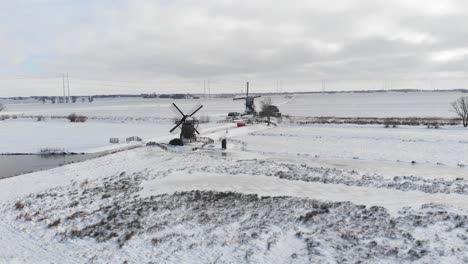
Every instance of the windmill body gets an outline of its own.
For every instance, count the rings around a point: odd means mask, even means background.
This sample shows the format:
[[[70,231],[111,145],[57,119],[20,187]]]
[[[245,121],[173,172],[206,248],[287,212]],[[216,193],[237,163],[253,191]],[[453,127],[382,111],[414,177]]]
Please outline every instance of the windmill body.
[[[197,129],[199,122],[194,116],[203,106],[201,105],[196,108],[192,113],[187,115],[182,112],[178,106],[174,103],[173,102],[173,106],[177,113],[180,114],[181,118],[180,120],[176,122],[176,126],[171,129],[170,131],[171,133],[177,129],[180,128],[180,142],[192,142],[196,141],[197,137],[197,134],[200,134],[198,130]]]
[[[262,96],[250,96],[249,93],[249,82],[247,82],[247,90],[246,95],[245,97],[235,98],[232,100],[245,100],[245,110],[243,114],[241,115],[256,115],[257,113],[255,109],[255,98],[258,98]]]

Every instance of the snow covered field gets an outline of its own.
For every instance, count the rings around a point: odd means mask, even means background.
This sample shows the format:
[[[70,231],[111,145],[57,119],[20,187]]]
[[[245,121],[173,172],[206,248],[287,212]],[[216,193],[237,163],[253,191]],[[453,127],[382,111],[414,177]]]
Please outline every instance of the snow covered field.
[[[298,95],[289,103],[281,106],[281,112],[296,116],[325,116],[348,117],[454,117],[450,109],[450,103],[462,96],[467,95],[462,93],[447,92],[439,93],[435,92],[427,93],[410,93],[388,92],[386,93],[326,94],[302,95]]]
[[[7,111],[3,114],[18,115],[28,115],[65,116],[71,113],[75,113],[92,117],[97,117],[122,120],[129,119],[170,119],[177,116],[171,109],[171,105],[174,101],[182,110],[187,112],[193,108],[196,104],[200,103],[205,106],[198,114],[198,116],[207,115],[214,118],[219,117],[225,117],[227,113],[237,109],[241,112],[244,108],[242,102],[234,101],[230,98],[222,99],[194,100],[181,100],[159,99],[126,98],[116,99],[98,99],[92,103],[60,104],[25,103],[7,104]]]
[[[404,93],[387,92],[389,93],[362,93],[352,94],[348,93],[338,94],[302,94],[287,98],[283,96],[272,96],[273,103],[279,106],[282,113],[297,116],[326,116],[349,117],[455,117],[450,110],[450,103],[465,94],[461,93],[449,92],[436,93],[438,92]],[[122,98],[118,99],[98,99],[92,103],[60,104],[44,104],[36,102],[30,102],[7,104],[7,114],[26,115],[56,115],[61,116],[73,113],[82,114],[88,116],[122,118],[130,117],[135,118],[171,118],[175,116],[170,109],[173,100],[167,99],[153,99]],[[201,103],[205,106],[199,115],[205,115],[215,118],[224,117],[229,112],[234,111],[243,112],[244,106],[242,101],[233,101],[230,97],[221,99],[179,100],[174,101],[184,110],[190,110],[196,103]],[[259,107],[262,98],[258,98],[256,102]]]
[[[5,139],[0,141],[0,153],[37,153],[42,148],[51,148],[62,149],[68,152],[91,152],[104,146],[110,146],[109,138],[119,138],[124,139],[128,137],[137,136],[144,138],[149,138],[166,135],[172,123],[168,121],[164,122],[132,122],[100,121],[90,120],[85,123],[72,123],[67,120],[62,119],[58,120],[48,120],[40,122],[29,119],[10,120],[1,121],[0,138]]]
[[[171,109],[172,100],[166,99],[116,98],[112,99],[99,99],[92,103],[60,104],[44,104],[32,101],[7,101],[6,110],[0,114],[11,116],[46,116],[46,122],[37,122],[32,118],[18,118],[23,121],[0,121],[0,137],[6,138],[0,142],[0,153],[8,153],[37,152],[40,148],[47,147],[63,148],[72,151],[87,151],[107,146],[109,138],[114,137],[140,136],[142,138],[159,136],[168,130],[174,117],[178,117]],[[283,115],[304,116],[371,117],[437,117],[452,118],[456,116],[450,111],[450,102],[464,94],[451,92],[437,93],[390,93],[350,94],[320,94],[296,95],[291,97],[281,96],[272,96],[273,101],[280,109]],[[236,111],[241,112],[245,109],[242,101],[234,101],[230,98],[215,99],[185,100],[179,100],[175,101],[183,111],[189,112],[197,103],[205,105],[197,115],[199,117],[208,117],[213,122],[225,119],[227,112]],[[72,113],[88,116],[89,120],[86,124],[73,124],[55,121],[49,117],[62,117],[62,119]],[[35,137],[30,137],[29,131],[36,131]],[[257,103],[258,107],[262,98],[258,98]],[[451,162],[457,161],[450,156]],[[403,139],[408,133],[403,132]],[[353,144],[359,144],[357,139]],[[459,131],[454,134],[459,135]]]
[[[255,133],[244,136],[240,139],[247,143],[247,149],[255,152],[305,156],[310,158],[319,157],[324,159],[377,161],[410,163],[414,161],[419,164],[425,164],[445,166],[468,166],[468,131],[462,127],[445,127],[438,129],[428,129],[422,126],[416,127],[402,126],[398,128],[387,128],[377,125],[294,125],[283,125],[271,131]]]
[[[447,126],[437,129],[414,127],[385,128],[381,126],[329,125],[292,125],[284,122],[275,128],[259,124],[237,129],[233,124],[209,124],[204,135],[214,138],[215,143],[197,151],[163,150],[157,147],[143,147],[52,169],[0,180],[0,263],[276,263],[468,263],[468,176],[468,129]],[[87,139],[70,149],[88,149],[101,146],[101,136],[107,141],[109,132],[138,133],[149,140],[165,138],[171,122],[167,120],[125,121],[108,120],[91,120],[84,124],[73,124],[58,120],[42,122],[9,120],[0,124],[6,128],[3,137],[15,135],[12,131],[27,127],[36,131],[59,131]],[[124,117],[124,105],[132,109],[131,115],[142,117],[154,116],[141,102],[116,106],[115,102],[100,109],[81,109],[82,113]],[[434,109],[421,102],[406,114],[432,116],[451,100],[447,94]],[[301,105],[305,98],[296,98],[281,105],[281,109],[315,109],[313,103]],[[216,104],[217,109],[207,110],[206,115],[221,115],[229,107]],[[228,151],[222,151],[218,139],[228,136]],[[49,114],[68,113],[70,109],[49,109]],[[361,114],[369,115],[373,108],[370,100]],[[44,142],[60,141],[38,132]],[[393,115],[391,105],[381,112]],[[24,143],[24,151],[32,143]],[[108,110],[113,103],[115,112]],[[326,106],[320,115],[326,115]]]

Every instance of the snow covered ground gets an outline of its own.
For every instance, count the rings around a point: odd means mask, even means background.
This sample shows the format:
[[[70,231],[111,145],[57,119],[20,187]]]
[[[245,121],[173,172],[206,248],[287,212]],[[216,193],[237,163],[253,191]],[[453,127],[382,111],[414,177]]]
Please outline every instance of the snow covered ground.
[[[131,98],[123,98],[121,99],[115,99],[97,100],[92,103],[58,104],[27,103],[21,104],[7,104],[7,111],[3,114],[16,115],[34,115],[57,116],[65,116],[71,113],[75,113],[92,117],[98,117],[112,119],[150,119],[154,118],[163,119],[170,119],[176,116],[171,109],[172,103],[176,103],[182,111],[187,112],[200,102],[204,107],[196,116],[209,116],[213,118],[226,116],[228,112],[235,111],[237,108],[240,113],[245,108],[242,102],[238,101],[234,101],[230,98],[222,99],[190,100],[153,99]],[[285,99],[279,99],[279,101],[285,101]]]
[[[326,116],[351,117],[456,117],[450,110],[450,103],[465,94],[452,92],[440,92],[402,93],[390,92],[386,93],[360,93],[352,94],[348,93],[338,94],[301,94],[288,98],[284,96],[272,96],[273,103],[279,106],[282,113],[297,116]],[[36,102],[13,103],[7,104],[7,110],[4,114],[31,115],[56,115],[61,116],[73,113],[82,114],[88,116],[122,118],[130,117],[135,118],[171,118],[175,115],[170,109],[173,100],[165,99],[116,98],[118,99],[98,99],[92,103],[60,104],[44,104]],[[198,116],[206,115],[213,118],[224,117],[229,112],[234,111],[243,112],[244,106],[242,101],[234,101],[230,98],[214,99],[184,100],[176,100],[175,102],[183,111],[189,111],[196,103],[201,103],[205,106]],[[262,98],[256,99],[256,104],[260,105]]]
[[[467,94],[451,92],[410,93],[390,92],[386,93],[324,94],[302,95],[298,95],[289,103],[281,106],[281,112],[296,116],[325,116],[348,117],[454,117],[450,109],[450,103],[462,96]]]
[[[379,126],[327,125],[298,126],[285,123],[275,127],[256,125],[238,128],[233,124],[213,124],[204,129],[204,135],[213,138],[215,142],[198,151],[169,149],[165,151],[158,147],[143,147],[52,169],[0,180],[0,263],[468,263],[468,189],[467,130],[448,126],[438,129],[419,127],[384,128]],[[44,136],[44,131],[71,133],[82,143],[69,149],[90,149],[101,146],[100,137],[108,139],[108,132],[138,132],[148,141],[163,141],[173,136],[166,133],[171,124],[167,119],[132,121],[124,115],[123,106],[115,106],[115,102],[98,109],[82,109],[83,113],[126,117],[119,122],[114,118],[87,121],[86,125],[55,121],[38,122],[19,120],[3,121],[3,137],[13,136],[19,128],[37,131],[43,142],[61,141]],[[135,102],[131,116],[151,116],[145,103]],[[425,103],[421,102],[412,110],[420,115],[433,115]],[[295,105],[306,110],[302,97],[281,104],[284,109]],[[220,150],[221,137],[228,137],[228,151]],[[70,109],[49,109],[49,114],[68,113]],[[441,109],[450,96],[446,95],[434,109]],[[32,143],[18,143],[26,151]],[[211,114],[224,111],[222,105]],[[115,112],[107,110],[113,103]],[[395,99],[389,96],[389,105]]]
[[[90,120],[85,123],[72,123],[65,119],[49,120],[39,122],[29,119],[4,120],[0,125],[0,136],[3,140],[0,141],[0,153],[37,153],[42,148],[51,148],[62,149],[69,152],[92,152],[97,148],[110,146],[109,139],[114,138],[126,139],[127,137],[138,136],[142,138],[149,138],[166,135],[168,131],[173,123],[169,122],[130,122],[102,121]]]
[[[11,263],[52,263],[60,260],[70,263],[114,263],[118,262],[143,263],[352,263],[358,261],[365,263],[465,263],[468,259],[468,198],[468,178],[424,178],[400,173],[408,164],[393,163],[396,173],[388,171],[386,176],[353,169],[352,158],[345,168],[325,164],[319,165],[321,160],[301,157],[295,161],[296,153],[283,153],[284,145],[278,144],[275,151],[264,154],[248,150],[266,144],[261,140],[247,142],[242,140],[261,137],[271,138],[273,133],[286,134],[285,127],[254,126],[229,130],[229,150],[224,152],[219,149],[218,142],[204,150],[185,152],[164,151],[156,147],[148,147],[122,152],[76,164],[2,180],[0,184],[0,249],[0,262]],[[302,136],[304,142],[311,145],[312,136]],[[211,135],[222,136],[223,130]]]
[[[166,143],[171,139],[177,137],[180,130],[176,130],[174,135],[167,132],[174,126],[174,122],[169,120],[146,121],[89,120],[85,123],[72,123],[64,119],[51,119],[39,122],[29,119],[9,119],[0,122],[0,136],[3,140],[0,141],[0,153],[4,154],[13,153],[38,153],[42,148],[58,149],[66,152],[87,153],[91,153],[127,147],[126,138],[135,136],[139,137],[144,141],[156,140],[161,139]],[[199,132],[208,134],[220,130],[225,131],[226,128],[237,126],[231,123],[223,124],[209,123],[200,125]],[[109,138],[118,138],[121,143],[117,144],[113,144],[109,142]]]
[[[36,152],[42,147],[61,148],[75,152],[88,151],[107,146],[109,138],[118,137],[139,136],[143,138],[160,136],[168,130],[173,118],[180,117],[171,110],[171,103],[176,102],[183,111],[188,112],[199,103],[205,105],[196,116],[209,118],[213,122],[225,119],[226,113],[234,111],[242,112],[244,108],[243,101],[234,101],[230,98],[221,98],[190,100],[153,99],[131,98],[115,98],[113,99],[98,99],[92,103],[58,104],[44,104],[30,100],[24,101],[7,101],[6,110],[0,115],[18,116],[21,121],[11,119],[0,122],[0,138],[5,138],[0,143],[0,153],[11,153]],[[455,117],[450,110],[450,102],[464,94],[451,92],[441,93],[429,93],[381,93],[359,94],[316,94],[288,96],[272,96],[273,101],[280,109],[283,115],[304,116],[389,117]],[[71,124],[66,122],[64,118],[72,113],[88,116],[89,120],[83,124]],[[46,116],[46,122],[38,122],[33,118],[20,118],[25,116]],[[36,131],[35,137],[31,137],[29,131]],[[256,103],[259,107],[262,98],[258,98]],[[405,138],[407,133],[399,131]],[[454,132],[457,137],[461,132]],[[358,144],[359,140],[355,140],[354,143]],[[55,120],[50,117],[61,118]]]
[[[304,156],[312,158],[316,157],[339,160],[356,160],[410,163],[414,161],[419,164],[426,164],[444,166],[468,166],[468,136],[467,129],[460,127],[445,127],[438,129],[428,129],[424,126],[414,127],[402,126],[398,128],[385,128],[379,125],[295,125],[283,125],[271,131],[255,133],[244,136],[240,139],[248,145],[246,149],[257,152]]]

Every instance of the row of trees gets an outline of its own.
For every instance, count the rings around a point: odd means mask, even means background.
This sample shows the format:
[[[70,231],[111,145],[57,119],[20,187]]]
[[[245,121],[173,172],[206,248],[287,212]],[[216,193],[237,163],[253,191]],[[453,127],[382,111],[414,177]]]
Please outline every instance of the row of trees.
[[[47,100],[50,100],[52,104],[59,103],[69,103],[71,100],[71,103],[76,103],[80,97],[83,104],[87,99],[90,103],[94,101],[94,97],[93,96],[85,97],[71,96],[70,98],[68,97],[42,97],[38,100],[44,103],[46,103]]]

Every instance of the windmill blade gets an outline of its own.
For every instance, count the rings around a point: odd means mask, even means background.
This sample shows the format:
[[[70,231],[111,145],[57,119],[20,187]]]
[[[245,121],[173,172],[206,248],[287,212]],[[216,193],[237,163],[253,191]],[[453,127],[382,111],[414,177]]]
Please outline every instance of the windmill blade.
[[[190,112],[191,113],[192,113],[196,111],[200,106],[202,106],[200,102],[197,103],[193,106],[191,108],[188,112],[190,114],[187,116],[191,116]]]
[[[178,113],[180,113],[184,118],[185,115],[177,106],[175,103],[172,103],[172,107],[170,108],[175,109],[176,109]]]
[[[242,97],[238,98],[233,98],[233,100],[244,100],[248,98],[245,97]]]
[[[174,130],[171,132],[169,133],[172,134],[176,134],[180,133],[181,129],[180,126],[178,127]]]
[[[253,98],[258,98],[262,96],[260,96],[250,96]]]
[[[204,129],[200,128],[200,122],[197,118],[193,117],[192,118],[194,121],[194,128],[199,135],[202,131],[203,133],[203,130]]]
[[[180,120],[178,124],[169,131],[171,133],[181,125],[184,121],[184,119]]]
[[[182,117],[180,113],[173,105],[169,105],[171,106],[169,107],[174,114],[174,117],[177,119],[183,118],[183,115]]]
[[[196,113],[202,108],[203,108],[203,105],[200,105],[195,111],[194,110],[190,116],[191,117]]]

